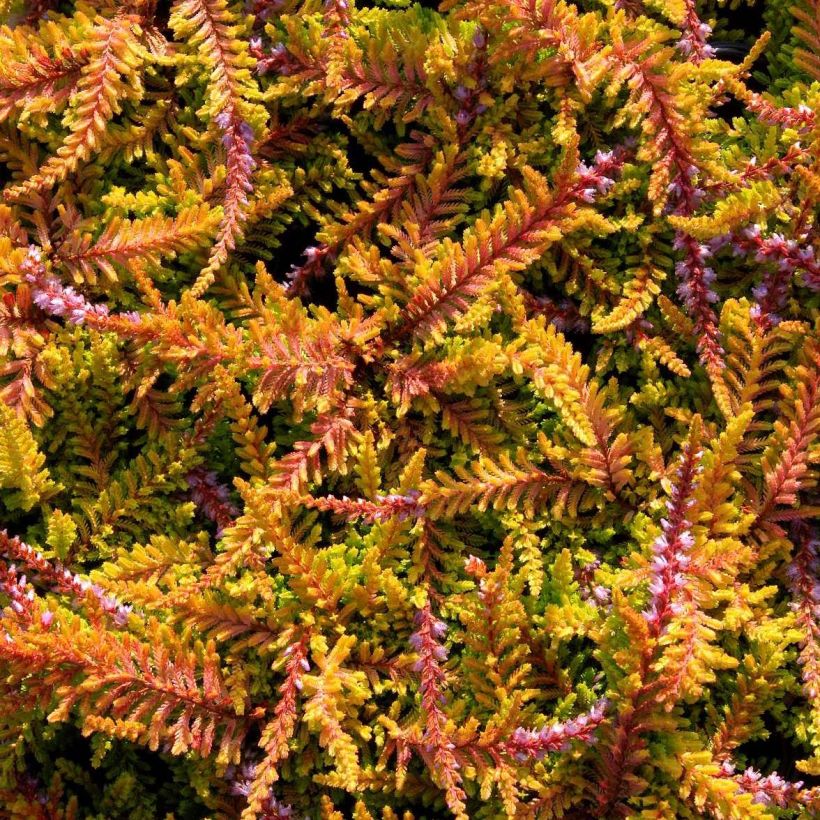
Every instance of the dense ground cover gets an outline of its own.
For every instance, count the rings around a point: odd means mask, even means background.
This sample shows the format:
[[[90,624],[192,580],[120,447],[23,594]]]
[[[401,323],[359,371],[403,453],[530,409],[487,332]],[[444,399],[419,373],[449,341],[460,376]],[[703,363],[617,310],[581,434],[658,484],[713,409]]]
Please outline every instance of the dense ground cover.
[[[688,0],[443,0],[442,5],[336,0],[4,2],[0,41],[0,818],[37,818],[716,818],[815,817],[820,810],[820,611],[817,468],[820,457],[820,242],[817,219],[820,196],[820,5],[814,0],[746,6]]]

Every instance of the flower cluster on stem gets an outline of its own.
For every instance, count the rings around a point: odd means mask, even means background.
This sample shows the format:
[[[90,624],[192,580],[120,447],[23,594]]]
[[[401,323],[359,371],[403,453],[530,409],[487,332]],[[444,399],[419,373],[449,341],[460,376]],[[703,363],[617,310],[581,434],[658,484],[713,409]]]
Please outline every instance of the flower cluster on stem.
[[[444,692],[446,684],[446,674],[442,665],[449,655],[442,641],[447,631],[447,624],[433,616],[429,599],[415,617],[416,631],[410,636],[410,643],[419,657],[413,668],[420,675],[421,705],[425,720],[425,726],[423,734],[424,752],[432,756],[435,772],[441,786],[445,791],[448,807],[458,817],[464,817],[466,795],[461,787],[460,765],[454,753],[455,745],[445,732],[447,719],[442,707],[446,700]]]
[[[57,561],[49,561],[38,551],[16,537],[10,537],[6,531],[0,531],[0,555],[8,559],[22,564],[42,581],[52,587],[59,593],[68,595],[78,601],[82,601],[90,592],[98,602],[103,612],[110,616],[116,625],[121,626],[126,624],[133,608],[123,603],[98,585],[72,572]]]
[[[601,699],[586,713],[569,720],[548,725],[539,730],[530,730],[520,727],[515,730],[504,745],[506,751],[519,761],[530,759],[541,760],[548,752],[569,751],[572,740],[592,744],[595,740],[595,731],[605,718],[607,703],[606,699]]]
[[[18,575],[16,567],[0,562],[0,592],[9,597],[9,606],[16,616],[27,621],[31,620],[31,611],[35,596],[34,590],[27,582],[26,576]]]
[[[820,700],[820,541],[810,538],[807,534],[799,532],[799,547],[787,572],[792,591],[793,600],[791,606],[796,615],[798,625],[803,634],[802,647],[799,658],[803,681],[803,689],[807,697],[812,701]]]
[[[697,347],[700,357],[707,369],[722,367],[723,355],[717,322],[712,306],[718,299],[713,287],[716,277],[715,270],[706,263],[712,253],[710,248],[685,232],[677,231],[673,248],[683,252],[683,258],[676,263],[675,272],[679,281],[677,291],[694,322],[697,335]]]
[[[237,507],[230,501],[228,488],[220,483],[215,472],[199,468],[190,472],[187,477],[192,499],[203,514],[217,525],[217,536],[221,535],[224,529],[229,526],[239,513]]]
[[[215,122],[223,131],[221,140],[227,155],[227,172],[226,185],[232,200],[225,202],[228,210],[249,204],[247,196],[253,189],[251,177],[256,165],[251,150],[254,134],[250,125],[239,117],[234,110],[225,110],[215,117]],[[232,212],[226,216],[233,216]]]
[[[622,168],[628,154],[628,150],[625,146],[609,151],[597,151],[592,165],[581,162],[576,169],[577,179],[574,192],[574,196],[580,201],[587,203],[593,203],[598,195],[606,195],[615,183],[615,178]]]
[[[736,774],[734,765],[729,761],[725,761],[721,768],[720,776],[731,777],[737,783],[738,791],[753,795],[753,802],[757,804],[776,807],[782,809],[818,808],[818,800],[820,800],[820,788],[805,789],[802,781],[789,782],[776,772],[765,775],[751,767],[746,768],[742,773]]]
[[[89,317],[106,317],[109,311],[105,305],[93,305],[71,287],[65,286],[55,277],[48,274],[42,259],[42,251],[35,246],[31,246],[21,266],[24,278],[30,284],[33,302],[42,310],[50,316],[65,318],[74,325],[83,325]]]
[[[734,253],[739,256],[752,256],[756,262],[772,264],[775,268],[764,273],[763,280],[753,291],[756,301],[755,318],[766,324],[777,324],[780,320],[778,313],[785,306],[788,284],[797,270],[802,271],[802,283],[811,290],[820,291],[820,267],[814,247],[807,242],[802,244],[779,233],[764,235],[762,225],[753,224],[734,234],[719,237],[712,241],[712,246],[717,248],[729,243]]]
[[[671,618],[680,611],[676,601],[677,593],[686,583],[686,572],[690,562],[689,552],[694,544],[690,522],[687,517],[687,512],[694,502],[693,497],[698,475],[701,469],[699,464],[702,453],[690,442],[684,451],[681,463],[676,472],[676,480],[667,506],[668,514],[661,522],[662,533],[652,543],[651,580],[649,586],[650,602],[643,614],[650,627],[651,634],[656,637],[662,634]]]

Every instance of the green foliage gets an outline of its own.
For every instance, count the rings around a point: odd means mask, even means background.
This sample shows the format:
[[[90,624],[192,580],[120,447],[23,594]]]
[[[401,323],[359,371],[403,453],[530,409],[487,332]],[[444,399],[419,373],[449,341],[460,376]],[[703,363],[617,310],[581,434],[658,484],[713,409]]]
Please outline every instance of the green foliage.
[[[0,248],[0,818],[513,818],[804,818],[820,813],[820,299],[819,4],[767,2],[760,11],[769,29],[754,42],[737,29],[750,9],[735,3],[444,0],[436,10],[400,0],[193,0],[84,3],[18,0],[0,5],[0,164],[4,168]]]

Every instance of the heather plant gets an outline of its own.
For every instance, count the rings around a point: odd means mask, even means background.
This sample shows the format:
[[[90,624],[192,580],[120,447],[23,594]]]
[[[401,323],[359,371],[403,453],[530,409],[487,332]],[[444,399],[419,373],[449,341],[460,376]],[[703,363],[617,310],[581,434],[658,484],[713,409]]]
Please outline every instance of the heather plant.
[[[443,0],[436,8],[403,0],[98,0],[2,0],[0,67],[0,818],[354,818],[805,818],[820,815],[820,227],[820,4],[707,0]]]

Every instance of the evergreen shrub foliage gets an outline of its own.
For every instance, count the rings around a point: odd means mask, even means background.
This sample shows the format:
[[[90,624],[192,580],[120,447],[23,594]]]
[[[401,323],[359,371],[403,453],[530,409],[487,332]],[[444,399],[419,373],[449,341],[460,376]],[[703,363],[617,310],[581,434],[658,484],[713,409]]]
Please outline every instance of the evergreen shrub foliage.
[[[355,818],[799,818],[820,816],[820,497],[817,490],[820,436],[820,3],[702,0],[443,0],[436,9],[402,0],[1,0],[0,48],[0,818]]]

